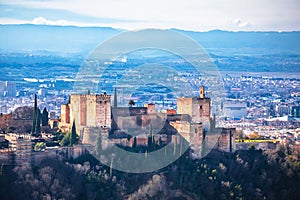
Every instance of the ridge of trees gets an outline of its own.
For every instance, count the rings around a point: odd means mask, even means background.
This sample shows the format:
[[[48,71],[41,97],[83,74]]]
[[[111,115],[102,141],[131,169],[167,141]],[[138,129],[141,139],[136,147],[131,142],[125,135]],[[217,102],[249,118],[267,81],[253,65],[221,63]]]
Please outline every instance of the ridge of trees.
[[[207,156],[200,160],[194,160],[189,157],[187,151],[183,156],[173,163],[166,167],[158,171],[150,173],[138,174],[126,173],[115,170],[110,171],[109,166],[105,166],[99,163],[93,156],[86,154],[76,159],[65,162],[55,159],[47,158],[37,167],[32,168],[24,166],[10,167],[12,166],[4,166],[0,178],[0,196],[4,199],[22,199],[26,198],[31,199],[51,198],[80,199],[122,199],[127,196],[132,194],[145,197],[147,199],[156,199],[167,198],[172,191],[180,191],[181,196],[175,197],[181,199],[282,199],[297,200],[300,194],[298,187],[300,183],[300,153],[298,149],[287,145],[281,146],[274,150],[268,150],[263,152],[259,150],[251,149],[244,151],[237,151],[232,154],[215,150],[211,151]],[[149,183],[154,176],[165,180],[162,186],[163,190],[159,190],[159,186],[155,192]],[[152,190],[151,194],[146,191]]]

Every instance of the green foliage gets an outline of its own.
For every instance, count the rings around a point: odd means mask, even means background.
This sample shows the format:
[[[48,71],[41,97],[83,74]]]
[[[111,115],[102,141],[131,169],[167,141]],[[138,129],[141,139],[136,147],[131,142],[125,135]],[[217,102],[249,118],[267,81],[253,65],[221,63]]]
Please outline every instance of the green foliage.
[[[69,146],[73,146],[73,143],[74,145],[77,139],[76,130],[75,121],[74,119],[71,132],[69,140]]]
[[[254,143],[253,145],[252,143],[249,147],[249,150],[254,151],[255,149]]]
[[[117,90],[118,89],[114,88],[114,105],[115,109],[117,106],[117,100],[118,102],[117,95]]]
[[[48,112],[46,108],[46,106],[43,110],[41,118],[42,122],[42,126],[47,126],[48,124],[48,119],[49,121],[48,116]]]
[[[151,136],[152,137],[148,137],[147,147],[148,146],[150,148],[152,148],[154,143],[153,144],[153,139],[155,139]]]
[[[75,122],[74,120],[72,127],[72,131],[67,133],[66,133],[59,143],[62,146],[72,146],[77,142],[79,138],[76,133]]]
[[[23,107],[19,107],[15,109],[12,113],[12,115],[13,119],[22,120],[32,120],[33,118],[33,108],[28,106],[21,106]]]
[[[133,100],[129,100],[128,105],[131,107],[135,105],[135,102]]]
[[[41,132],[40,128],[41,120],[41,114],[40,110],[37,106],[37,95],[35,94],[34,108],[33,113],[34,111],[33,116],[33,121],[31,133],[34,136],[36,136],[40,134]]]
[[[134,148],[137,147],[137,140],[135,136],[134,139],[132,147]]]
[[[172,195],[176,190],[176,194],[182,193],[183,195],[173,199],[282,199],[297,200],[300,194],[298,187],[300,183],[300,169],[299,163],[300,153],[297,148],[283,146],[273,150],[268,150],[264,152],[256,150],[237,151],[233,154],[212,150],[205,158],[198,160],[190,159],[188,151],[176,161],[170,165],[160,170],[153,172],[141,174],[127,173],[121,172],[100,163],[92,155],[86,154],[74,160],[68,161],[68,165],[62,164],[59,160],[48,162],[36,167],[35,170],[29,170],[23,166],[17,167],[11,174],[4,165],[3,174],[5,175],[0,177],[0,181],[4,188],[0,190],[0,196],[5,197],[4,199],[15,199],[13,195],[22,194],[23,199],[38,199],[42,197],[41,195],[49,194],[51,198],[62,199],[122,199],[126,196],[134,193],[143,191],[141,188],[150,181],[149,190],[144,191],[152,190],[155,186],[151,182],[153,175],[163,176],[166,180],[165,184],[159,187],[165,188],[165,192],[159,191],[148,199],[167,199],[162,193]],[[60,189],[68,187],[68,190],[62,191]],[[119,161],[115,158],[113,164]]]
[[[59,143],[61,146],[69,146],[70,144],[70,137],[71,133],[68,132],[68,134],[67,132]]]
[[[85,188],[83,177],[79,174],[71,167],[67,165],[58,159],[46,158],[42,160],[39,166],[33,168],[29,165],[22,165],[14,167],[12,171],[13,173],[9,175],[16,181],[6,182],[7,188],[5,197],[2,193],[0,193],[1,199],[89,199],[84,193]]]
[[[37,142],[34,147],[34,151],[44,151],[46,148],[46,144],[43,142]]]
[[[40,135],[41,131],[41,113],[39,107],[36,112],[37,112],[36,115],[37,117],[35,127],[35,135]]]

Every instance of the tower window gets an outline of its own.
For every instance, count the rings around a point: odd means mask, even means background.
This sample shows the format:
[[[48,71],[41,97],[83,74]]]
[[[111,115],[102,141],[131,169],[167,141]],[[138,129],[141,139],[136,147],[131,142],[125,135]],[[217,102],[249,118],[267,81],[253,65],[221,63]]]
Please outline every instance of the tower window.
[[[202,110],[202,105],[200,105],[200,110]]]

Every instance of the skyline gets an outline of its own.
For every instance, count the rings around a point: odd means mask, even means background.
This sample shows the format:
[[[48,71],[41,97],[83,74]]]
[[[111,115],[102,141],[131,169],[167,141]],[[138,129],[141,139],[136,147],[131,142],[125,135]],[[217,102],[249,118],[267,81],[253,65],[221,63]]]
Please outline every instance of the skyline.
[[[25,1],[16,0],[12,1],[0,1],[0,24],[41,24],[45,25],[76,26],[100,26],[131,30],[147,28],[153,28],[166,29],[173,28],[197,31],[206,31],[218,29],[232,31],[300,31],[300,4],[295,0],[290,0],[286,1],[280,0],[256,0],[249,2],[243,2],[235,0],[224,1],[218,0],[212,2],[191,0],[187,2],[177,0],[170,3],[158,0],[143,2],[135,0],[123,1],[116,0],[110,1],[91,1],[87,2],[82,0],[71,1],[67,0],[63,1],[51,0],[37,0]]]

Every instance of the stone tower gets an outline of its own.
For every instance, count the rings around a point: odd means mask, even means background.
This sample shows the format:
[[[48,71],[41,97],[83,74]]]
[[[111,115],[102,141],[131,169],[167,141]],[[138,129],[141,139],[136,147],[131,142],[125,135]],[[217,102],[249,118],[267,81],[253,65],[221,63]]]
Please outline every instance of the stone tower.
[[[201,86],[200,89],[200,93],[199,98],[195,99],[195,101],[193,101],[193,104],[196,104],[195,107],[197,107],[197,116],[200,118],[198,119],[203,125],[203,129],[207,131],[210,129],[210,117],[211,113],[210,112],[211,108],[210,107],[211,103],[211,99],[206,97],[205,96],[205,91],[203,86]],[[192,106],[194,107],[194,105]]]
[[[203,99],[205,98],[205,95],[204,86],[201,86],[200,89],[200,98]]]
[[[193,97],[185,98],[187,97],[182,98],[178,98],[177,103],[177,110],[178,114],[187,114],[191,116],[191,119],[192,123],[202,123],[203,129],[207,132],[210,128],[210,105],[211,99],[205,96],[205,91],[203,86],[201,86],[199,92],[200,90],[200,94],[199,97]]]
[[[93,94],[87,93],[89,94],[72,94],[70,97],[70,102],[66,105],[62,105],[62,116],[61,114],[62,121],[61,126],[67,126],[65,127],[71,126],[70,122],[75,121],[76,129],[78,136],[85,127],[104,127],[111,128],[111,95],[107,95],[106,93],[102,94]]]
[[[96,95],[96,126],[101,127],[103,126],[111,128],[111,95],[107,95],[105,92],[104,94]]]

